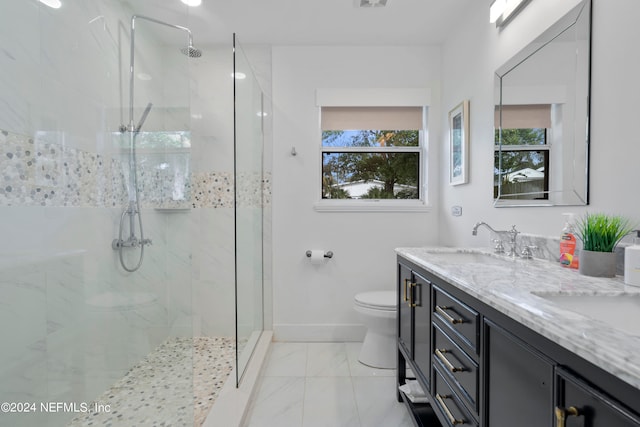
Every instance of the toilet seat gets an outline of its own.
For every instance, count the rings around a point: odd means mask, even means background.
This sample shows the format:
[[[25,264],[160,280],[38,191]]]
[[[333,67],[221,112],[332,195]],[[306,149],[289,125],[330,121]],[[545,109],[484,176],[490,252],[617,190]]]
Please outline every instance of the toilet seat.
[[[390,311],[395,312],[397,307],[396,295],[397,295],[395,291],[373,291],[371,292],[366,292],[360,293],[355,296],[355,305],[360,307],[383,311]]]

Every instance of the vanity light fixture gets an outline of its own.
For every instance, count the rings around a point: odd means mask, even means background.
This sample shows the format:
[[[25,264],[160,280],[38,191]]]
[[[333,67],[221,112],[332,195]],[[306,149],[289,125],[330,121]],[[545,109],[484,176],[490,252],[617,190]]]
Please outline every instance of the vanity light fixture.
[[[182,0],[180,1],[188,6],[193,7],[200,6],[202,2],[202,0]]]
[[[57,9],[61,7],[63,5],[62,4],[61,0],[38,0],[42,3],[52,8]]]
[[[521,11],[531,0],[494,0],[490,7],[490,23],[496,23],[496,27],[503,27]]]

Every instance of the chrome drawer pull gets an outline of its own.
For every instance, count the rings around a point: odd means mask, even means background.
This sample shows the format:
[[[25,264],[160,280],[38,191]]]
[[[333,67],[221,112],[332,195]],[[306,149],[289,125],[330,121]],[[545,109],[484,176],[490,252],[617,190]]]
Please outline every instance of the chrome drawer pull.
[[[466,371],[466,368],[462,367],[456,367],[448,360],[444,354],[449,352],[445,349],[436,349],[435,352],[436,355],[447,368],[451,372],[453,373],[458,372],[462,372]]]
[[[461,318],[454,318],[445,311],[448,310],[452,310],[452,308],[447,306],[437,306],[436,304],[435,310],[449,322],[452,324],[458,324],[465,323],[465,320]]]
[[[452,425],[459,425],[466,424],[466,420],[459,420],[455,418],[445,403],[443,399],[451,399],[451,395],[444,395],[436,394],[436,398],[440,404],[444,411],[449,421]]]

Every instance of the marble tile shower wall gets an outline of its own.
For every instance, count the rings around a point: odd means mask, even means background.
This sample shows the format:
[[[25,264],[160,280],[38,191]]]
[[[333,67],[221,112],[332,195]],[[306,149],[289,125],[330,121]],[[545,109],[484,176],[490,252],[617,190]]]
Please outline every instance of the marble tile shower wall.
[[[34,137],[16,134],[0,129],[0,206],[61,206],[84,207],[122,207],[127,203],[128,164],[126,159],[108,157],[104,155],[67,147],[59,141],[60,135],[54,132],[40,132]],[[170,154],[144,153],[138,155],[138,182],[142,206],[150,208],[232,208],[234,204],[234,181],[232,172],[203,172],[189,173],[159,167]],[[271,201],[270,177],[262,177],[256,173],[239,173],[237,181],[238,205],[242,207],[255,207],[269,205]]]
[[[96,392],[91,387],[101,381],[83,376],[93,363],[99,363],[101,359],[88,360],[78,349],[77,343],[85,343],[92,339],[93,328],[102,326],[90,320],[79,321],[83,316],[83,294],[82,289],[83,251],[70,251],[42,257],[14,257],[9,260],[4,256],[1,268],[0,288],[2,299],[0,314],[0,324],[12,326],[0,328],[0,338],[3,342],[2,361],[0,365],[0,397],[6,401],[65,401]],[[16,426],[47,425],[60,425],[63,415],[49,419],[43,414],[26,417],[22,414],[4,414],[0,424]],[[15,332],[19,324],[19,333]]]

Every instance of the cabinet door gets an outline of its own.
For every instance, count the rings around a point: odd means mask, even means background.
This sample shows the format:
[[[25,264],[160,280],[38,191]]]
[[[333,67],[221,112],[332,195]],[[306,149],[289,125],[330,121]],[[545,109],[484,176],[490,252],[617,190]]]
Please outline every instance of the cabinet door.
[[[492,427],[539,427],[552,425],[553,419],[553,364],[543,356],[514,336],[492,322],[485,320],[485,356],[487,372],[486,383],[486,425]]]
[[[398,321],[398,341],[404,348],[411,359],[413,355],[412,319],[411,296],[412,272],[410,268],[402,264],[398,264],[399,271],[398,292],[398,307],[397,311]]]
[[[414,325],[414,350],[413,355],[415,363],[423,375],[423,378],[428,385],[430,382],[428,376],[431,370],[431,309],[430,304],[431,286],[431,282],[425,278],[414,272],[413,275],[413,289]]]
[[[557,370],[558,400],[555,411],[556,419],[556,426],[561,427],[640,427],[640,418],[615,400],[595,389],[571,374],[560,368]]]

